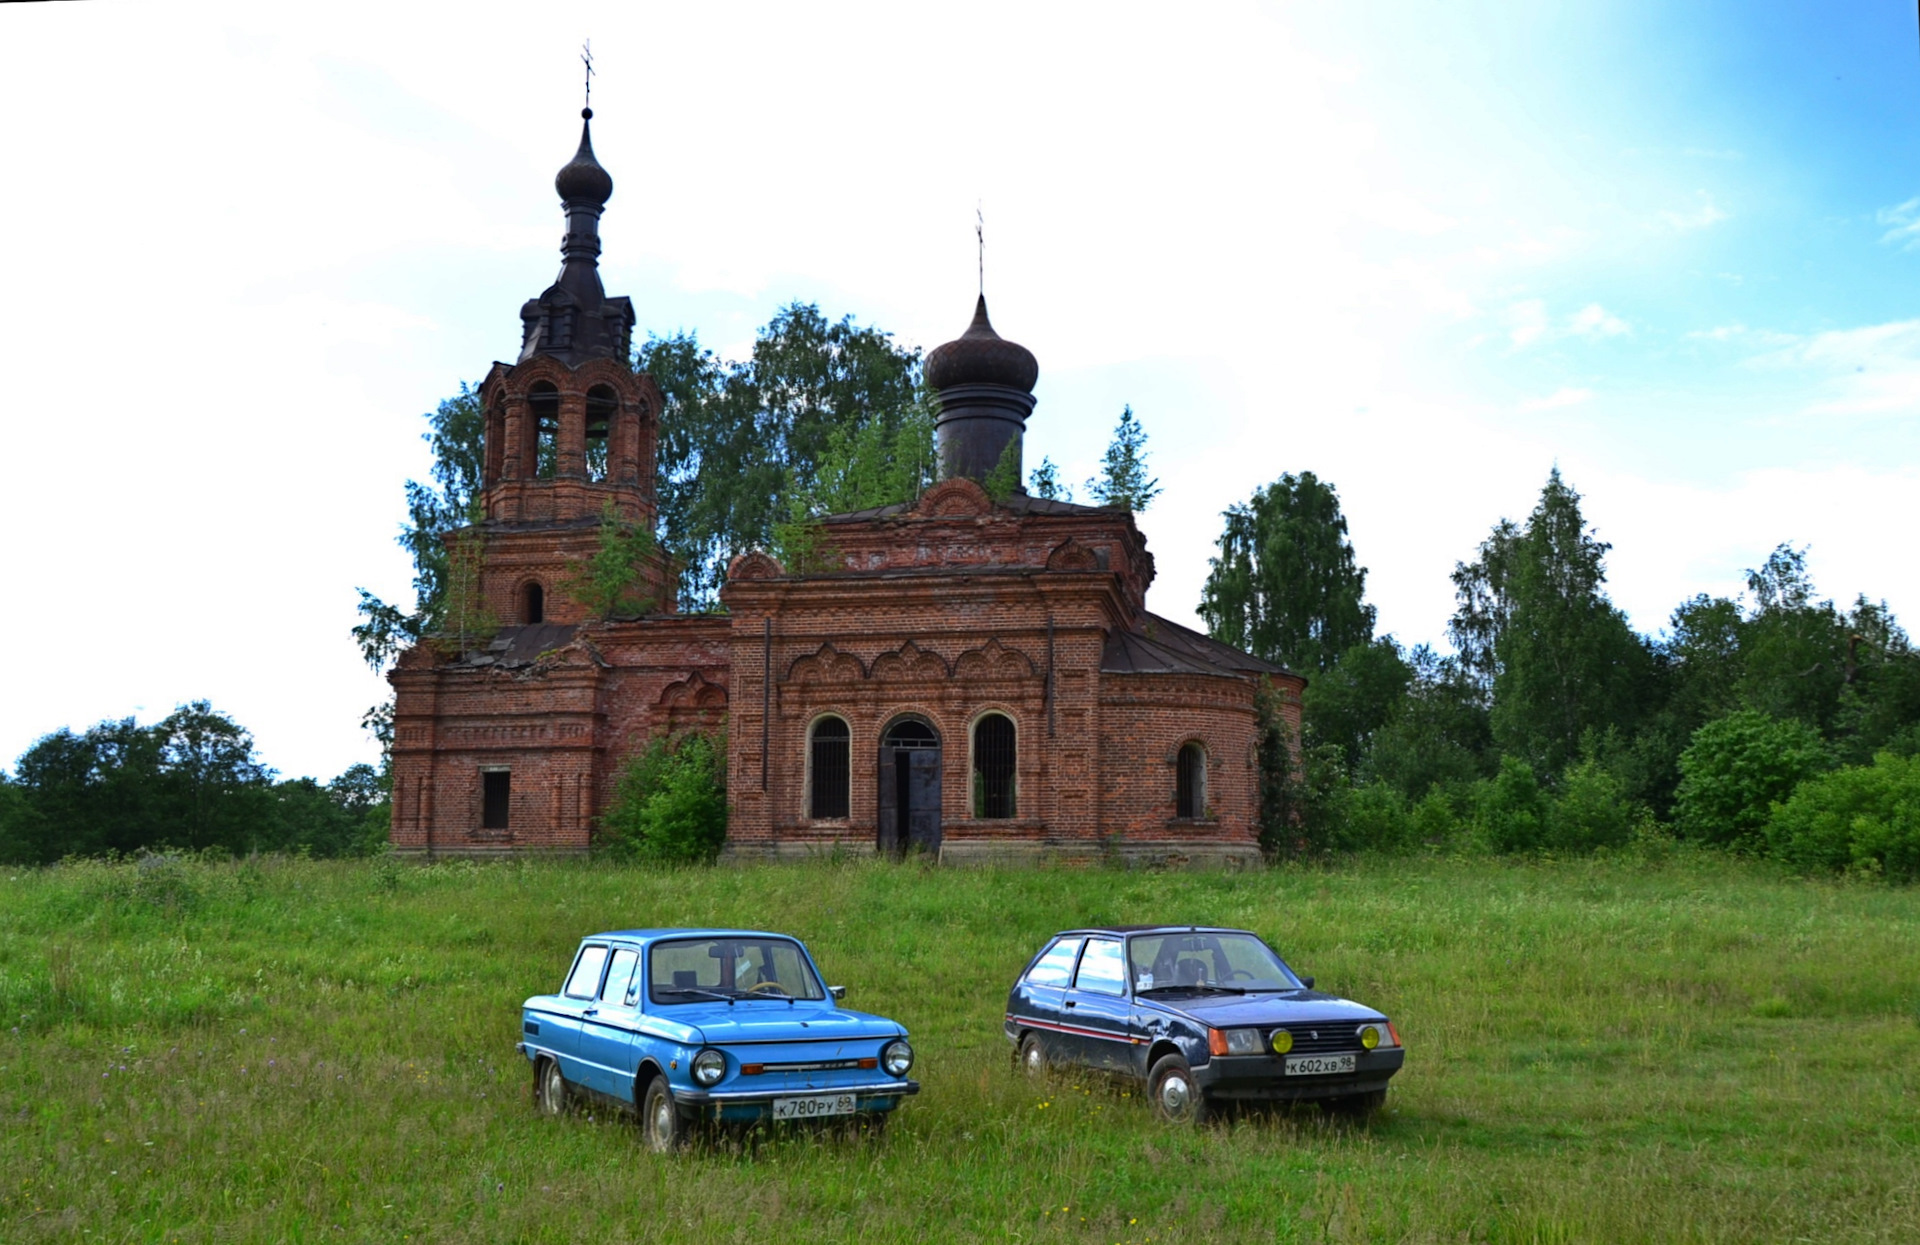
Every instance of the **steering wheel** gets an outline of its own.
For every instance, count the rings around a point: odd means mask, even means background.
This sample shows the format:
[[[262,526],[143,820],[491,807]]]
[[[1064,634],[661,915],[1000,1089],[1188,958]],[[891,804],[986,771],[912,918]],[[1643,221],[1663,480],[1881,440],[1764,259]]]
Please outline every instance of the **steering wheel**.
[[[784,997],[790,997],[790,993],[777,981],[766,980],[756,983],[747,989],[746,993],[752,994],[767,993],[775,993]]]
[[[1229,970],[1226,978],[1229,981],[1240,980],[1256,980],[1256,975],[1249,970]]]

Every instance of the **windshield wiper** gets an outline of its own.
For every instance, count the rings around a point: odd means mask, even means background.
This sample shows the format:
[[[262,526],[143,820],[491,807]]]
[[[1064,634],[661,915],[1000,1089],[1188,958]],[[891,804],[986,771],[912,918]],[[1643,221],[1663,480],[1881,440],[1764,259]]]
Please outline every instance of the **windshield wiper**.
[[[1242,995],[1248,992],[1245,988],[1205,983],[1182,984],[1150,987],[1136,990],[1136,995],[1142,995],[1172,992],[1216,992]]]
[[[698,988],[684,987],[670,987],[655,991],[660,994],[695,995],[728,1002],[731,1007],[736,1001],[736,996]]]

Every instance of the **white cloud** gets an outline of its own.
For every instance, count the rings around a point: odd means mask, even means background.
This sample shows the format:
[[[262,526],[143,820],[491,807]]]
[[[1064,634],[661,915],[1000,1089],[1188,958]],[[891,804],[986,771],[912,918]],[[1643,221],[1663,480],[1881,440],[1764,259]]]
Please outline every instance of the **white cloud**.
[[[1607,311],[1599,303],[1592,303],[1576,313],[1569,322],[1568,331],[1571,335],[1582,337],[1611,337],[1629,333],[1631,329],[1627,322]]]
[[[1659,213],[1660,220],[1674,230],[1685,232],[1709,227],[1729,218],[1729,214],[1717,206],[1706,192],[1700,192],[1698,205],[1694,209],[1683,211],[1666,210]]]
[[[1530,299],[1511,305],[1507,311],[1508,333],[1509,339],[1516,348],[1528,346],[1545,336],[1551,327],[1544,300]]]
[[[1543,397],[1525,400],[1519,403],[1517,409],[1524,413],[1534,413],[1576,406],[1590,401],[1595,395],[1591,388],[1563,387]]]
[[[1905,250],[1920,246],[1920,197],[1915,197],[1893,207],[1881,209],[1877,214],[1878,223],[1889,227],[1880,240],[1884,243],[1899,243]]]

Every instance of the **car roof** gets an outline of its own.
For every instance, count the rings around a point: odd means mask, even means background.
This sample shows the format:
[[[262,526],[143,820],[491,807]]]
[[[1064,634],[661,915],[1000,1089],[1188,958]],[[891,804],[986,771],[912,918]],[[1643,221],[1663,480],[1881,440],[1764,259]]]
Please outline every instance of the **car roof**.
[[[768,931],[728,928],[689,927],[685,928],[654,928],[607,931],[586,936],[582,941],[621,940],[646,942],[669,938],[706,937],[759,937],[780,939],[799,942],[798,938],[792,935]]]
[[[1246,930],[1234,927],[1203,926],[1184,924],[1144,924],[1087,926],[1061,931],[1055,937],[1071,934],[1114,934],[1123,935],[1158,932],[1250,933]]]

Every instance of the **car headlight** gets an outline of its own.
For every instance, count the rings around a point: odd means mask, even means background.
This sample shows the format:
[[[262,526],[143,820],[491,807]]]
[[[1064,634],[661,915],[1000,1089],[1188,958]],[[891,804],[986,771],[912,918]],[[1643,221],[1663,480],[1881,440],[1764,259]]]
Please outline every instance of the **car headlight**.
[[[1293,1048],[1293,1034],[1288,1030],[1283,1028],[1274,1030],[1271,1039],[1271,1046],[1275,1053],[1285,1054]]]
[[[1397,1034],[1389,1021],[1367,1023],[1359,1026],[1357,1032],[1360,1043],[1364,1049],[1370,1051],[1382,1047],[1392,1048],[1399,1045]]]
[[[911,1068],[913,1063],[913,1052],[909,1043],[904,1039],[896,1039],[885,1046],[881,1053],[881,1062],[886,1072],[896,1078],[904,1076]]]
[[[726,1067],[725,1058],[719,1051],[709,1048],[699,1052],[691,1062],[691,1073],[694,1080],[701,1086],[712,1086],[722,1079]]]
[[[1253,1055],[1259,1053],[1260,1043],[1260,1033],[1254,1029],[1232,1029],[1226,1031],[1227,1053],[1231,1055]]]

